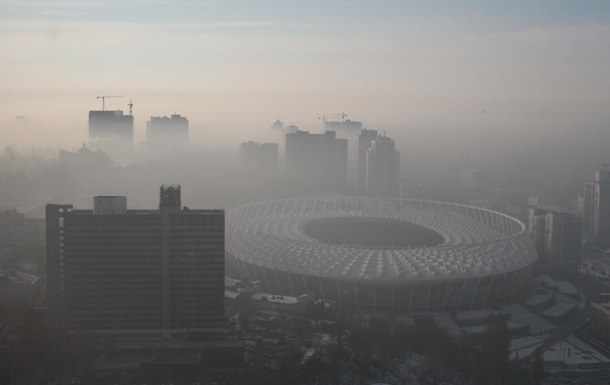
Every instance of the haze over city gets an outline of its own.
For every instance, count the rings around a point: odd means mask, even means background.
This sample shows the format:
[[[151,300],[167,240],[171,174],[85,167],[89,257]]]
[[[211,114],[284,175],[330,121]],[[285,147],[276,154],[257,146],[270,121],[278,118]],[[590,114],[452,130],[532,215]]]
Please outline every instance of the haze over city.
[[[610,383],[610,42],[610,3],[606,0],[323,1],[235,0],[78,0],[34,1],[0,0],[0,383],[16,384],[295,384],[499,384]]]
[[[488,2],[358,1],[351,2],[207,1],[101,1],[3,1],[0,22],[2,57],[0,65],[0,121],[4,143],[77,146],[86,138],[86,111],[101,107],[97,95],[125,95],[123,99],[108,100],[108,107],[125,109],[129,99],[133,99],[137,139],[143,137],[143,125],[148,116],[178,111],[193,121],[192,140],[203,146],[232,145],[245,135],[266,138],[269,123],[277,118],[310,130],[320,128],[319,115],[345,111],[371,128],[384,129],[403,140],[403,151],[412,142],[434,133],[436,145],[468,143],[479,136],[491,145],[501,146],[507,140],[524,135],[537,143],[557,134],[558,140],[603,128],[608,118],[609,86],[606,71],[610,58],[610,19],[607,2],[545,1]],[[13,127],[14,116],[25,116],[31,125],[18,131]],[[512,140],[509,144],[524,145],[522,140]]]

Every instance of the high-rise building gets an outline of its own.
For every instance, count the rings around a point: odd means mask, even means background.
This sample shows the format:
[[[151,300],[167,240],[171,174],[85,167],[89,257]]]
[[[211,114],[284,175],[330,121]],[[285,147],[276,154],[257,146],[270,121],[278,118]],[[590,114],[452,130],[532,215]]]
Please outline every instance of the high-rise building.
[[[593,229],[592,222],[593,224],[593,207],[595,186],[595,182],[586,182],[584,185],[583,195],[578,198],[579,212],[583,213],[582,214],[583,222],[583,234],[591,234]]]
[[[348,142],[348,189],[352,192],[356,191],[357,176],[356,173],[357,171],[354,165],[357,161],[356,154],[353,147],[357,146],[357,139],[363,129],[362,122],[353,121],[349,119],[344,119],[346,115],[344,114],[337,114],[334,116],[340,116],[342,120],[327,120],[325,116],[323,119],[324,127],[324,131],[334,131],[336,134],[336,138],[341,139],[346,139]]]
[[[174,114],[169,117],[165,116],[161,117],[151,117],[146,124],[146,140],[139,145],[139,150],[142,157],[149,159],[166,159],[184,153],[188,146],[189,136],[189,122],[187,118],[177,114]]]
[[[575,214],[564,211],[552,211],[547,214],[546,258],[551,268],[568,268],[575,270],[580,262],[582,229],[582,219]]]
[[[322,134],[311,134],[307,131],[296,130],[296,132],[286,134],[286,154],[285,158],[287,175],[302,184],[303,188],[308,191],[344,193],[347,186],[348,141],[344,139],[337,139],[334,131],[327,131]]]
[[[529,207],[528,225],[529,233],[532,238],[537,251],[538,251],[538,262],[544,261],[545,257],[544,254],[546,246],[546,228],[547,210],[539,207]]]
[[[70,334],[123,335],[167,335],[195,332],[219,332],[223,330],[224,320],[223,298],[224,286],[224,210],[192,210],[181,206],[181,189],[179,185],[165,185],[160,188],[159,210],[128,210],[126,196],[95,196],[93,210],[76,210],[70,205],[48,204],[46,209],[47,255],[47,281],[49,305],[61,328]]]
[[[94,149],[99,149],[105,152],[114,160],[123,163],[131,159],[133,148],[133,132],[134,120],[133,115],[124,115],[122,110],[106,111],[89,111],[89,112],[88,128],[89,134],[89,144]]]
[[[363,128],[362,122],[353,121],[349,119],[345,120],[337,121],[324,120],[324,127],[325,131],[336,131],[336,137],[342,139],[347,139],[350,141],[354,140],[354,138],[358,136],[360,132]]]
[[[187,118],[177,114],[174,114],[169,117],[151,117],[146,126],[146,140],[150,143],[156,143],[179,149],[186,147],[188,145],[189,127],[189,122]]]
[[[283,166],[284,162],[285,146],[285,134],[286,129],[283,123],[278,118],[270,128],[273,141],[278,143],[278,169]]]
[[[580,256],[582,233],[582,221],[580,217],[557,207],[545,206],[538,206],[530,209],[529,222],[529,230],[539,254],[540,261],[549,267],[555,269],[562,269],[575,270],[580,262]]]
[[[601,302],[592,302],[589,309],[590,325],[591,334],[606,344],[610,344],[610,302],[605,301]]]
[[[364,129],[359,134],[355,139],[353,149],[355,154],[352,158],[352,162],[350,162],[350,188],[358,195],[364,196],[366,193],[366,158],[367,152],[371,147],[372,142],[377,139],[378,135],[377,131]]]
[[[400,153],[395,148],[394,140],[385,136],[379,136],[371,142],[371,146],[366,153],[366,196],[389,197],[398,197],[400,193]]]
[[[596,170],[594,184],[592,187],[591,223],[590,221],[591,233],[595,238],[599,246],[603,249],[610,248],[610,167],[606,165],[600,167]]]
[[[277,173],[279,168],[278,149],[278,145],[275,143],[261,143],[250,141],[248,142],[241,143],[240,148],[240,164],[243,170],[267,173],[273,174]]]
[[[89,119],[88,123],[89,127],[89,139],[102,139],[119,138],[130,143],[133,143],[133,115],[124,115],[122,110],[106,111],[97,111],[93,110],[89,112]]]

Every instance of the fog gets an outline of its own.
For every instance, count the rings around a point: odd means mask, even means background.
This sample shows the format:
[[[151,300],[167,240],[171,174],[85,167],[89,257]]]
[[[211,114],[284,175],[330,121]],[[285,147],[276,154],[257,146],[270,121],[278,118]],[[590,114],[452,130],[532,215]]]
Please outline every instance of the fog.
[[[573,342],[591,331],[582,326],[610,276],[609,247],[610,167],[600,168],[610,162],[610,4],[607,0],[467,1],[364,1],[190,0],[0,1],[0,383],[176,383],[366,383],[374,378],[403,383],[542,383],[545,359],[556,366],[555,352],[573,351],[564,368],[581,367],[569,360],[581,356],[584,369],[599,365],[609,380],[608,359]]]
[[[343,112],[352,120],[361,121],[364,127],[392,136],[401,155],[401,180],[442,178],[465,169],[480,169],[494,176],[499,188],[527,188],[534,196],[538,191],[564,189],[574,196],[581,190],[583,182],[591,179],[596,166],[608,160],[607,114],[595,112],[574,113],[564,109],[543,109],[523,104],[511,108],[498,105],[476,104],[447,99],[447,105],[404,97],[391,100],[373,96],[366,101],[340,94],[331,96],[307,95],[206,94],[172,92],[171,93],[124,92],[125,97],[106,99],[106,108],[128,110],[127,103],[133,100],[134,130],[134,148],[138,147],[145,139],[146,122],[152,117],[178,113],[190,120],[189,139],[191,154],[164,160],[161,168],[135,155],[130,162],[117,165],[93,183],[83,183],[82,177],[91,174],[85,166],[64,171],[66,182],[71,180],[70,195],[59,195],[46,185],[37,187],[38,199],[25,198],[34,193],[17,194],[11,199],[4,193],[2,206],[8,209],[32,207],[57,199],[89,206],[91,197],[100,194],[124,194],[130,197],[130,204],[142,208],[155,206],[154,186],[166,182],[181,182],[192,197],[192,205],[222,207],[230,207],[238,201],[248,201],[234,197],[244,193],[243,178],[251,178],[250,185],[260,184],[262,199],[268,184],[239,169],[239,143],[247,141],[283,143],[284,138],[270,126],[277,119],[313,133],[323,133],[322,115]],[[35,96],[25,92],[3,97],[13,103],[27,105],[27,109],[12,109],[13,115],[3,117],[2,128],[4,147],[24,157],[37,153],[55,167],[64,167],[53,163],[61,150],[76,151],[89,141],[87,127],[87,111],[101,109],[101,102],[92,91],[41,93]],[[151,169],[148,176],[136,179],[129,176],[138,167]],[[122,94],[117,89],[98,94]],[[50,178],[47,183],[61,185],[60,181]],[[297,191],[286,186],[275,191]],[[212,186],[202,180],[213,179]]]

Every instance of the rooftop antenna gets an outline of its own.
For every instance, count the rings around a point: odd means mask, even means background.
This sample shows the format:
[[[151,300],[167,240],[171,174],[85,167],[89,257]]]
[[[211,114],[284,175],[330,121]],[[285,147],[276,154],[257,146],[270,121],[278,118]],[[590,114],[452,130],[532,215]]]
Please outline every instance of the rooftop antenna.
[[[133,115],[132,114],[133,103],[131,99],[130,100],[128,104],[127,104],[129,108],[129,115]]]
[[[123,97],[121,96],[97,96],[96,99],[100,99],[101,97],[102,101],[102,105],[103,107],[102,111],[105,111],[105,98],[110,98],[119,97]]]

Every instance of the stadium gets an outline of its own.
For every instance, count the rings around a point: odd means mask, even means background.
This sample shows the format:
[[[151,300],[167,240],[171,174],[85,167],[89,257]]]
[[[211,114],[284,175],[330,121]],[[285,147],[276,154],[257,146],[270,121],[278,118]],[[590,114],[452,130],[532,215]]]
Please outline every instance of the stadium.
[[[254,203],[238,207],[228,212],[226,229],[228,266],[253,280],[260,280],[264,290],[274,294],[294,296],[311,293],[316,297],[336,304],[340,310],[387,313],[453,311],[496,305],[512,300],[526,289],[537,254],[523,223],[507,214],[475,206],[432,201],[334,196],[292,198]]]

